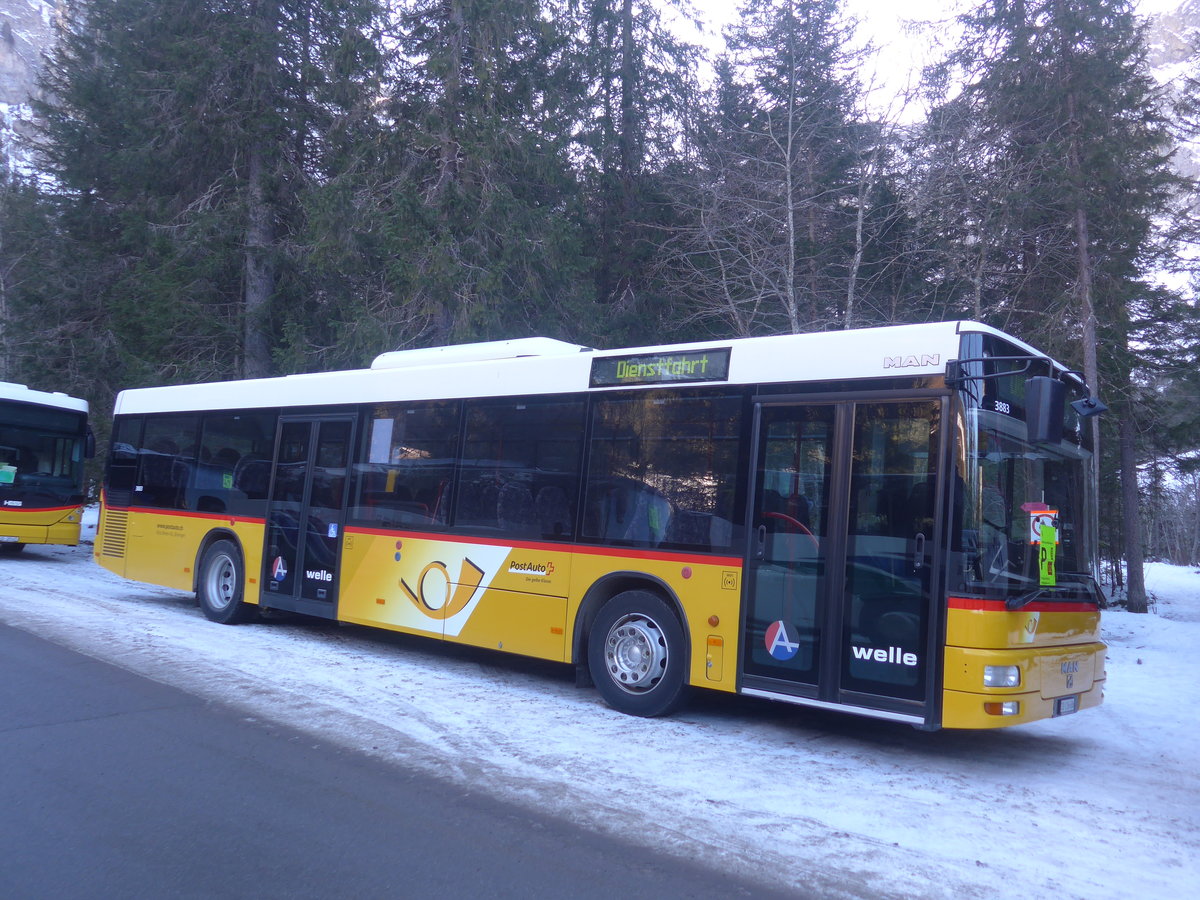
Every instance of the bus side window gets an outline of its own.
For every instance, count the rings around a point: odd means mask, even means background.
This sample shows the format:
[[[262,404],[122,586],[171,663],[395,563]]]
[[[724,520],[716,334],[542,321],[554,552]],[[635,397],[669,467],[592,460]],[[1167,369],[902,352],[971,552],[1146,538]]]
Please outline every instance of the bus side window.
[[[565,489],[557,485],[546,485],[539,489],[534,500],[534,507],[542,537],[549,539],[569,539],[573,532],[574,520],[571,502]]]
[[[134,503],[154,508],[181,509],[186,507],[185,490],[195,469],[198,416],[148,417],[139,453],[139,469]]]
[[[570,540],[574,535],[574,499],[577,495],[586,403],[582,398],[507,398],[470,402],[467,409],[458,498],[456,502],[455,526],[470,529],[495,530],[512,537]]]
[[[270,471],[277,416],[273,413],[249,412],[238,414],[209,415],[204,419],[194,480],[189,487],[188,508],[204,512],[239,515],[261,516],[265,514],[265,502],[269,488]]]
[[[727,549],[734,541],[735,500],[741,436],[742,395],[701,392],[647,392],[598,398],[593,405],[593,425],[584,518],[584,537],[605,541],[627,541],[640,546],[676,545],[703,550]]]
[[[460,410],[460,401],[432,401],[376,407],[364,430],[364,451],[354,468],[349,515],[353,519],[400,527],[444,527],[447,520],[447,499],[457,454]]]
[[[114,421],[109,447],[105,498],[108,504],[115,507],[127,507],[133,502],[138,460],[138,450],[140,446],[143,421],[141,417],[123,417]]]

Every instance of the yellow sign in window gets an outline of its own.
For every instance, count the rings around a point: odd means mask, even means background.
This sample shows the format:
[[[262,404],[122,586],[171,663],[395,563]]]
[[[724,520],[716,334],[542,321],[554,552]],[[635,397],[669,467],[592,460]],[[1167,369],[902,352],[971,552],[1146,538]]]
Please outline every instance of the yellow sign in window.
[[[1056,576],[1057,531],[1053,525],[1043,523],[1040,528],[1039,561],[1039,586],[1057,586]]]

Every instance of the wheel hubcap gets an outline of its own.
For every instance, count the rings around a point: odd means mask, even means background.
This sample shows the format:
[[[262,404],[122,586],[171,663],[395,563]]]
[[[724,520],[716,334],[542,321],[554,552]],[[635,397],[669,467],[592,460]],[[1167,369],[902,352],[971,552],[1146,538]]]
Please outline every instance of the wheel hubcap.
[[[228,556],[222,555],[214,560],[208,571],[206,592],[209,603],[214,609],[221,610],[225,608],[233,601],[236,589],[235,578],[236,569],[232,561]]]
[[[666,669],[667,661],[667,646],[661,630],[653,620],[637,613],[618,620],[609,631],[605,648],[607,669],[614,683],[631,693],[643,693],[658,685]]]

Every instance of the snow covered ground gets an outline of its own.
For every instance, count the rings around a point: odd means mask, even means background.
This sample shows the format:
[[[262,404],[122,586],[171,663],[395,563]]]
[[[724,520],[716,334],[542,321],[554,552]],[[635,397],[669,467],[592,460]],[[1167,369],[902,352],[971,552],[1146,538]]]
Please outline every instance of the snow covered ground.
[[[0,559],[0,621],[197,694],[238,705],[250,717],[280,721],[385,759],[443,776],[458,789],[493,794],[781,887],[794,886],[827,897],[1010,898],[1176,898],[1194,895],[1200,876],[1200,572],[1155,564],[1146,579],[1158,602],[1152,615],[1107,612],[1103,627],[1110,648],[1106,705],[1069,717],[991,733],[923,733],[898,725],[732,697],[701,695],[670,719],[644,720],[612,713],[592,690],[578,690],[567,667],[438,644],[402,635],[289,618],[235,628],[206,622],[188,594],[120,580],[95,564],[83,548],[30,548],[19,557]]]

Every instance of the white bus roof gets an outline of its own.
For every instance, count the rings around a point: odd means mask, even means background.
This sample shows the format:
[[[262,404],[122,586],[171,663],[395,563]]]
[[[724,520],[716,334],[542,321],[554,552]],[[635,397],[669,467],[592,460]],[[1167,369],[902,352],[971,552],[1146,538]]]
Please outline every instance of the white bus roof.
[[[9,400],[49,407],[75,411],[87,414],[89,410],[87,401],[58,392],[44,392],[31,389],[24,385],[6,382],[0,382],[0,400]]]
[[[600,391],[613,388],[591,386],[592,362],[601,359],[729,349],[728,376],[711,382],[692,380],[690,384],[755,384],[944,375],[948,361],[958,358],[961,333],[993,334],[1038,357],[1039,352],[1000,331],[979,323],[958,321],[594,351],[544,337],[385,353],[368,369],[121,391],[117,398],[114,414],[136,414],[178,411],[323,406],[468,397],[491,397]]]

